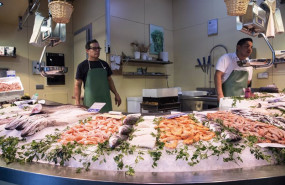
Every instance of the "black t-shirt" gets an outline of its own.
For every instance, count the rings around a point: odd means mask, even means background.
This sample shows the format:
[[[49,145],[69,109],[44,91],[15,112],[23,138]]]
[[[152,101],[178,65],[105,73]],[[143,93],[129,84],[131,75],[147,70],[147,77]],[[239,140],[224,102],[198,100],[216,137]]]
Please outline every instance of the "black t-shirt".
[[[79,79],[83,81],[84,83],[84,87],[86,81],[87,75],[89,68],[88,60],[85,60],[79,64],[77,68],[76,77],[76,79]],[[99,59],[99,61],[90,61],[90,67],[91,69],[96,68],[103,68],[104,65],[106,72],[107,70],[107,77],[111,76],[112,74],[112,72],[108,64],[104,61]]]

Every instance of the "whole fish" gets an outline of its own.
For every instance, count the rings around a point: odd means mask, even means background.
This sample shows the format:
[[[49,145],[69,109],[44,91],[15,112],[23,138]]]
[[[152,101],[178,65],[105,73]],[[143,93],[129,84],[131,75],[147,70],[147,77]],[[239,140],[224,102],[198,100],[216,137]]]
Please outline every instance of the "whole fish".
[[[131,125],[123,125],[119,127],[119,134],[123,135],[127,135],[132,132],[133,128],[133,126]]]
[[[284,117],[283,119],[280,117],[273,117],[265,115],[260,115],[259,119],[257,120],[265,123],[268,123],[275,126],[282,128],[284,131],[285,129]]]
[[[213,131],[218,133],[222,133],[219,135],[221,135],[224,140],[225,138],[225,140],[230,142],[234,141],[238,141],[242,139],[242,137],[238,134],[231,132],[227,130],[223,130],[223,128],[220,124],[215,122],[216,121],[210,121],[206,123],[206,127],[207,126]]]
[[[196,119],[197,118],[200,122],[204,122],[208,121],[208,119],[206,115],[207,114],[203,114],[201,113],[195,112],[194,114]]]
[[[57,126],[61,126],[66,125],[72,123],[78,122],[78,120],[82,120],[94,115],[95,114],[91,112],[87,112],[87,109],[83,107],[71,105],[50,106],[44,105],[37,105],[34,110],[32,110],[31,114],[18,116],[5,127],[6,130],[12,130],[14,129],[21,130],[21,136],[24,137],[32,135],[41,130],[48,127]]]
[[[25,137],[30,136],[43,129],[44,128],[48,127],[49,124],[54,124],[52,123],[56,121],[54,120],[52,120],[47,118],[43,118],[38,120],[37,120],[33,122],[29,125],[23,130],[21,132],[21,137]]]
[[[27,120],[28,122],[29,116],[30,115],[21,115],[17,117],[12,121],[5,126],[6,131],[7,130],[11,130],[15,129],[18,125],[25,123]]]
[[[19,123],[15,129],[18,130],[22,130],[24,129],[34,122],[35,122],[40,119],[48,117],[48,115],[46,114],[39,114],[41,115],[36,115],[30,116],[28,120],[26,122],[22,122],[20,125]]]
[[[121,144],[123,140],[124,141],[127,140],[128,136],[126,135],[116,134],[118,135],[114,135],[109,138],[109,147],[113,149],[114,148]]]
[[[279,117],[274,117],[260,113],[256,112],[254,112],[247,110],[243,110],[239,109],[241,110],[231,110],[232,113],[242,116],[246,118],[248,118],[252,120],[259,121],[265,123],[266,123],[282,128],[284,131],[285,129],[285,118]]]
[[[136,124],[136,123],[139,119],[140,118],[140,114],[130,114],[132,115],[127,115],[125,119],[123,121],[123,125],[132,125]]]
[[[213,121],[209,121],[208,126],[212,131],[220,133],[221,131],[222,133],[222,126],[220,124]]]
[[[279,106],[276,108],[282,111],[285,111],[285,107],[283,106]]]
[[[49,114],[57,113],[61,112],[65,112],[69,110],[75,110],[75,109],[79,110],[83,110],[87,111],[87,109],[85,107],[81,106],[72,105],[68,104],[64,105],[51,105],[37,104],[34,108],[31,113],[34,114],[44,113]]]
[[[232,142],[241,140],[242,138],[240,135],[233,133],[227,130],[225,131],[221,134],[223,138],[227,141],[231,141]]]
[[[285,118],[283,117],[276,117],[276,119],[285,124]]]
[[[24,137],[32,135],[41,130],[48,127],[57,126],[62,126],[77,122],[79,120],[81,120],[88,117],[92,115],[94,115],[94,113],[87,112],[82,114],[70,116],[64,117],[66,116],[60,115],[63,117],[59,117],[52,115],[50,115],[41,119],[37,120],[31,124],[30,124],[21,132],[21,136]]]
[[[6,117],[8,118],[0,119],[0,125],[9,124],[10,123],[18,117]]]

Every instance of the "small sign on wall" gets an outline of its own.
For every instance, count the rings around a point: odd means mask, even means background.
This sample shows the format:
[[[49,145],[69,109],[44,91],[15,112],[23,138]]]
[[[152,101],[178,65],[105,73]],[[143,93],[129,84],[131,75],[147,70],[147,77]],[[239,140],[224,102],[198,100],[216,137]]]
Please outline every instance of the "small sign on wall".
[[[10,56],[15,57],[16,55],[16,48],[15,47],[5,46],[0,46],[0,56]]]
[[[257,76],[258,79],[268,79],[269,73],[268,72],[264,72],[262,73],[258,73]]]
[[[218,33],[218,19],[211,19],[213,20],[209,20],[208,23],[208,36],[213,35],[217,35]]]

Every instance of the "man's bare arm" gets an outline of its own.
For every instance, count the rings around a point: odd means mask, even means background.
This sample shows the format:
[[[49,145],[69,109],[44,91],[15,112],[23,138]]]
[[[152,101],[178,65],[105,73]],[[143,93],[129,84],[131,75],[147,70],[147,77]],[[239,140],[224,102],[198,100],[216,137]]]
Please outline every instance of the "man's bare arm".
[[[224,73],[218,70],[216,70],[214,80],[215,80],[215,84],[218,100],[219,100],[224,97],[222,89],[222,77],[224,74]]]
[[[82,82],[84,82],[82,80],[78,80],[76,79],[74,88],[75,102],[76,105],[80,105],[80,101],[81,91]]]

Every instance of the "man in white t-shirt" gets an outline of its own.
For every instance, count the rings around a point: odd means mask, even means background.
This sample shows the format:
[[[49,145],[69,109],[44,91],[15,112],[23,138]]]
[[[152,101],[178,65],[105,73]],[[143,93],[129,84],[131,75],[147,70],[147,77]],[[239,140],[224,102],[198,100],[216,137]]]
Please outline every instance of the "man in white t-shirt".
[[[226,54],[220,57],[216,65],[215,80],[215,84],[218,97],[218,101],[220,98],[234,96],[239,96],[243,94],[243,88],[246,88],[250,83],[252,79],[253,67],[238,67],[237,61],[248,59],[248,58],[252,52],[253,42],[251,38],[244,38],[239,40],[236,47],[236,53],[232,53]]]

